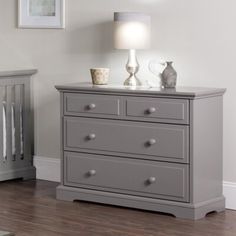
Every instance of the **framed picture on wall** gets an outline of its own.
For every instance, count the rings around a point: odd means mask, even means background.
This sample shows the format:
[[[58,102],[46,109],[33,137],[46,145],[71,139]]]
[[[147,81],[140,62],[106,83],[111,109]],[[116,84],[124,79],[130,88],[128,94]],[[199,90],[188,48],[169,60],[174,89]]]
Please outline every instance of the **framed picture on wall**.
[[[18,0],[18,27],[21,28],[65,28],[65,0]]]

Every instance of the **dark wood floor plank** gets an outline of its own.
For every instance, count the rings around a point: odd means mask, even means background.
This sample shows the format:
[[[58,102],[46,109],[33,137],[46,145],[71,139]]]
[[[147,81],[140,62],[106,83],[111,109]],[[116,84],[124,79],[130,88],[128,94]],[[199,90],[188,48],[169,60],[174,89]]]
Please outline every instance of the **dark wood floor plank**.
[[[0,183],[0,229],[8,231],[15,232],[17,236],[57,236],[70,235],[95,236],[213,236],[236,236],[236,211],[228,211],[222,213],[209,215],[204,219],[197,221],[178,219],[168,215],[144,211],[83,202],[69,202],[57,201],[55,198],[55,189],[58,184],[46,181],[18,181],[12,181]]]

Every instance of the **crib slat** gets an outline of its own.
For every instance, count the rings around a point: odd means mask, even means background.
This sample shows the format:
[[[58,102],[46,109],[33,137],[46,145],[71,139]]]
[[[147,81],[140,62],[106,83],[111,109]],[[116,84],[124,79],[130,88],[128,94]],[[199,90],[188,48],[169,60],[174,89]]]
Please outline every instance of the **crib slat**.
[[[15,104],[15,86],[12,86],[12,90],[11,99],[12,99],[11,106],[11,125],[12,141],[12,160],[15,161],[16,159],[16,144],[15,127],[16,119],[15,115],[16,117]]]
[[[21,134],[20,136],[21,128],[21,123],[20,125],[21,120],[20,113],[20,109],[22,101],[22,89],[23,85],[16,85],[15,88],[15,138],[16,156],[16,160],[20,160],[21,158]]]
[[[4,161],[3,154],[3,103],[5,100],[5,86],[0,86],[0,165],[2,165]]]
[[[20,105],[21,103],[20,112],[20,118],[21,116],[20,122],[21,134],[21,138],[20,143],[21,141],[21,159],[23,160],[25,156],[25,145],[24,147],[25,139],[25,135],[26,135],[24,130],[25,130],[24,124],[25,116],[24,109],[25,111],[25,100],[24,102],[25,94],[25,85],[26,84],[22,85],[21,90],[21,96]]]
[[[31,148],[31,144],[32,146],[31,139],[31,121],[30,112],[31,114],[30,108],[31,110],[30,103],[30,81],[27,81],[24,85],[24,90],[23,99],[24,97],[23,103],[24,101],[23,110],[23,125],[24,145],[24,159],[28,162],[32,163],[32,160],[31,155],[32,157]]]
[[[12,162],[12,129],[11,119],[12,119],[11,115],[12,113],[11,109],[12,99],[12,86],[7,86],[6,101],[6,127],[7,145],[7,163]]]

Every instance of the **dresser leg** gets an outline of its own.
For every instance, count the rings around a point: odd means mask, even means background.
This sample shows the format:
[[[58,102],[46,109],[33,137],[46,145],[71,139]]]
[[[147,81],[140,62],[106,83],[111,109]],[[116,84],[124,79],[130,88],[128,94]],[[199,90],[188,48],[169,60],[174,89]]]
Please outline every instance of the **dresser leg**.
[[[220,197],[222,198],[215,199],[211,201],[207,202],[197,205],[193,208],[187,208],[189,209],[184,208],[181,210],[176,211],[174,214],[177,218],[182,218],[196,220],[204,218],[208,213],[215,212],[219,213],[225,211],[225,199],[224,197]]]
[[[72,201],[77,200],[75,197],[73,192],[65,191],[64,192],[63,187],[64,186],[60,185],[56,188],[56,197],[58,200],[67,201],[74,202]]]

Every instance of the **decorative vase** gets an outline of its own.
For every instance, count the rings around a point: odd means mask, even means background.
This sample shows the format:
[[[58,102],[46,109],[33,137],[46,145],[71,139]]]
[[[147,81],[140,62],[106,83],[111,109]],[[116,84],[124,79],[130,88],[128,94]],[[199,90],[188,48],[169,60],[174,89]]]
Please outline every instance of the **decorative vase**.
[[[161,78],[162,86],[165,88],[174,88],[176,87],[177,77],[177,73],[173,67],[173,65],[172,67],[173,62],[166,62],[166,67],[162,73],[161,74]]]

